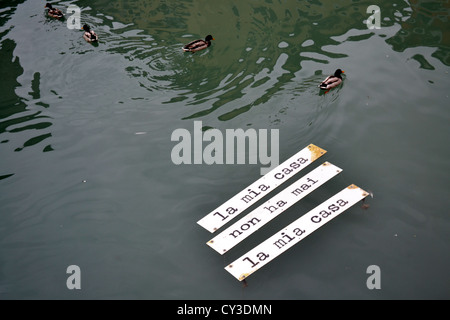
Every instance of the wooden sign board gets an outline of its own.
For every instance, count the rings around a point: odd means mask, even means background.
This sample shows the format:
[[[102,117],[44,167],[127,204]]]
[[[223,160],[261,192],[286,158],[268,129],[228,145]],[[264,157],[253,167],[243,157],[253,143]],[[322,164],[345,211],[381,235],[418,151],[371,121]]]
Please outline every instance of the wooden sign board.
[[[241,219],[226,229],[214,238],[207,242],[208,245],[221,254],[223,254],[256,231],[297,202],[342,171],[343,170],[328,162],[326,162],[320,166],[295,182],[290,186],[269,200],[264,203]]]
[[[322,226],[333,219],[346,210],[370,194],[354,185],[351,185],[307,213],[254,248],[224,268],[237,279],[241,281],[302,240]]]
[[[255,203],[302,170],[307,166],[326,153],[326,151],[312,144],[300,151],[240,192],[197,222],[200,225],[212,233],[216,231]]]

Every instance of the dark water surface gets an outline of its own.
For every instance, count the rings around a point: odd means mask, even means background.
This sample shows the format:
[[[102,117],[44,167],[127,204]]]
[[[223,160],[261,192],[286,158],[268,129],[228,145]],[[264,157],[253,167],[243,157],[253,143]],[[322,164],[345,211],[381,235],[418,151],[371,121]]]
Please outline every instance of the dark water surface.
[[[99,35],[101,41],[96,47],[83,41],[81,31],[68,29],[65,22],[46,18],[43,1],[0,1],[0,299],[407,299],[450,299],[449,133],[449,88],[450,52],[449,3],[444,1],[265,1],[123,1],[67,1],[54,4],[65,12],[70,3],[81,7],[81,22],[90,24]],[[323,158],[342,168],[343,172],[222,257],[205,244],[212,236],[195,222],[259,177],[261,164],[225,165],[175,165],[171,160],[172,132],[181,127],[193,132],[194,121],[202,121],[202,126],[220,129],[278,129],[280,163],[312,142],[328,151]],[[250,277],[246,289],[223,268],[269,236],[351,183],[373,192],[367,211],[355,206]],[[346,71],[342,87],[321,95],[316,84],[339,67]],[[210,48],[194,55],[180,51],[183,44],[211,33],[216,39]],[[365,23],[367,6],[374,4],[381,8],[381,29],[369,30]],[[81,290],[67,290],[67,266],[78,265],[81,270]],[[381,271],[381,290],[368,290],[366,268],[377,264]]]

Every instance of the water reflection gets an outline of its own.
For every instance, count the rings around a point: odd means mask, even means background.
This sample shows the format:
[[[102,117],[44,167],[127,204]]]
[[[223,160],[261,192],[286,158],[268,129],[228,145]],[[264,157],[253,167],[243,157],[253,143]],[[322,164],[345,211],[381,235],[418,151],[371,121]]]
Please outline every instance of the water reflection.
[[[295,77],[294,73],[301,69],[301,60],[314,60],[314,57],[299,56],[300,51],[318,52],[322,57],[321,61],[326,64],[331,59],[345,57],[345,54],[323,51],[322,46],[334,43],[329,36],[345,33],[348,27],[348,12],[359,15],[354,24],[361,24],[365,14],[365,5],[355,5],[351,0],[337,5],[330,1],[296,2],[273,3],[232,1],[219,4],[206,1],[173,1],[155,2],[135,1],[129,2],[118,1],[104,4],[103,12],[108,15],[113,15],[129,28],[116,31],[109,27],[108,51],[124,54],[131,62],[127,69],[130,75],[139,79],[141,85],[150,90],[170,90],[166,104],[178,104],[189,112],[183,119],[200,118],[219,110],[223,110],[217,119],[225,121],[233,118],[267,102]],[[217,39],[207,51],[193,55],[181,53],[180,46],[196,38],[202,38],[209,32]]]
[[[295,97],[309,91],[314,82],[338,67],[335,62],[349,55],[337,47],[346,41],[365,41],[377,34],[365,27],[367,4],[349,0],[338,2],[327,0],[274,2],[268,1],[251,2],[232,0],[218,3],[204,0],[200,1],[99,1],[93,2],[80,0],[75,3],[82,8],[83,23],[93,24],[101,35],[101,44],[97,49],[101,52],[121,55],[127,62],[123,69],[142,86],[151,92],[163,95],[163,104],[184,110],[182,119],[199,119],[213,114],[221,121],[231,120],[271,101],[274,97],[285,94]],[[398,52],[419,43],[438,49],[431,55],[449,65],[448,39],[444,32],[449,7],[443,3],[435,4],[413,0],[410,5],[403,1],[380,5],[382,12],[382,28],[397,25],[401,26],[400,32],[385,40]],[[10,61],[2,70],[15,69],[6,76],[8,85],[2,89],[5,93],[1,99],[15,100],[15,104],[3,100],[0,133],[6,132],[9,125],[9,133],[37,130],[41,133],[30,138],[14,150],[19,151],[26,147],[39,144],[51,137],[51,133],[43,131],[51,126],[51,121],[40,121],[45,117],[38,108],[29,114],[11,117],[25,111],[29,104],[28,97],[17,97],[13,89],[19,85],[16,80],[23,72],[18,60],[12,61],[13,42],[5,38],[2,48],[2,61]],[[180,50],[182,45],[196,38],[203,38],[207,34],[212,34],[216,39],[211,47],[203,52],[188,55]],[[31,84],[30,99],[35,106],[47,108],[40,96],[40,73],[35,71]],[[434,66],[420,53],[416,53],[410,58],[419,62],[420,68],[433,70]],[[298,76],[309,61],[315,65],[314,71]],[[356,34],[339,41],[338,36],[347,34],[350,30],[361,30]],[[53,150],[48,144],[43,151]]]
[[[419,45],[423,46],[436,48],[436,51],[431,55],[439,60],[446,65],[450,67],[450,38],[448,35],[448,19],[450,15],[450,7],[449,2],[439,1],[432,2],[428,1],[410,0],[410,7],[403,9],[411,12],[407,19],[402,19],[403,16],[398,10],[394,15],[393,19],[401,25],[401,30],[393,37],[385,41],[391,45],[393,50],[401,52],[408,48]],[[421,68],[433,70],[435,69],[422,54],[417,54],[411,57],[419,62]]]
[[[315,63],[319,69],[303,80],[308,83],[335,69],[334,61],[348,57],[347,53],[333,50],[342,43],[335,38],[352,30],[362,30],[358,35],[348,37],[344,41],[365,41],[376,34],[365,26],[367,4],[349,0],[339,2],[323,0],[317,1],[261,2],[227,1],[219,4],[208,1],[169,1],[149,2],[136,0],[132,1],[96,2],[96,8],[107,18],[103,22],[108,33],[106,51],[121,54],[130,61],[125,70],[150,91],[167,92],[165,104],[185,109],[185,116],[181,119],[194,119],[217,113],[217,119],[224,121],[230,120],[249,111],[254,107],[267,103],[270,99],[288,89],[290,82],[299,79],[296,75],[307,61]],[[430,21],[416,18],[417,11],[431,12],[436,28],[440,28],[444,6],[428,8],[416,1],[412,1],[412,8],[404,1],[382,5],[382,27],[389,27],[398,23],[403,27],[397,35],[385,40],[400,52],[419,39],[408,39],[405,34],[409,28],[417,33]],[[183,54],[180,49],[182,45],[196,38],[201,38],[210,33],[216,38],[212,46],[204,52],[194,54]],[[420,53],[411,57],[419,62],[423,68],[432,69],[432,65]],[[446,46],[444,40],[430,38],[430,45]],[[438,49],[434,56],[446,60],[447,51]],[[307,86],[298,85],[296,94],[309,90]],[[435,34],[433,26],[425,33]],[[88,2],[80,1],[81,5]]]
[[[13,151],[20,151],[27,147],[36,145],[51,137],[51,133],[44,129],[51,127],[50,117],[43,115],[42,110],[31,110],[30,105],[34,105],[47,108],[49,105],[41,101],[40,90],[40,72],[34,73],[29,94],[30,99],[19,97],[15,92],[16,88],[21,86],[17,79],[24,71],[20,63],[19,57],[13,57],[13,51],[16,46],[15,42],[9,39],[6,39],[1,42],[0,55],[0,61],[2,61],[2,67],[0,74],[3,84],[0,88],[0,134],[3,137],[12,137],[10,134],[26,132],[26,134],[19,136],[27,139],[22,146],[16,147]],[[41,149],[45,152],[53,150],[50,144]],[[8,143],[9,139],[2,138],[2,143]],[[14,137],[14,141],[18,140]]]

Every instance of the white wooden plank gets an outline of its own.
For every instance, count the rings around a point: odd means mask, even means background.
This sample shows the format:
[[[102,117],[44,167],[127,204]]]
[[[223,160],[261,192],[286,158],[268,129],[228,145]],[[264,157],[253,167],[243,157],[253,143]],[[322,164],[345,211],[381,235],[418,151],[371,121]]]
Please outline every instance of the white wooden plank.
[[[256,231],[264,225],[283,212],[310,193],[335,176],[343,170],[328,162],[325,163],[298,180],[290,186],[269,200],[264,203],[206,243],[219,253],[223,254]]]
[[[209,231],[214,232],[237,216],[259,200],[271,192],[276,188],[302,170],[321,156],[327,151],[312,144],[306,147],[275,168],[240,192],[197,222],[200,225]]]
[[[241,281],[305,238],[319,228],[339,215],[359,201],[360,201],[370,194],[354,185],[351,185],[307,213],[254,248],[224,268],[233,275],[237,279]]]

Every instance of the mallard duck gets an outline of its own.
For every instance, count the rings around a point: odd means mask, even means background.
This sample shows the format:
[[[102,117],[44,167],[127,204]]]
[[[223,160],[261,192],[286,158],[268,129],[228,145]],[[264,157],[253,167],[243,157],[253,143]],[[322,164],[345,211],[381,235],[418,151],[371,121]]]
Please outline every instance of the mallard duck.
[[[194,53],[201,50],[205,49],[211,45],[211,40],[215,40],[211,35],[207,35],[205,39],[206,40],[201,40],[201,39],[193,41],[185,45],[182,49],[186,52],[190,52]]]
[[[48,10],[48,15],[51,17],[58,19],[64,18],[64,15],[61,10],[57,9],[58,8],[53,8],[51,4],[50,3],[46,3],[45,9],[46,7]]]
[[[341,74],[345,72],[344,71],[340,69],[337,69],[334,74],[329,76],[317,86],[321,89],[324,90],[328,90],[337,86],[342,83],[342,79]]]
[[[85,31],[83,35],[83,37],[86,41],[91,43],[93,42],[97,42],[98,40],[98,35],[92,30],[91,30],[89,25],[85,24],[82,29],[83,30]]]

